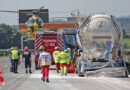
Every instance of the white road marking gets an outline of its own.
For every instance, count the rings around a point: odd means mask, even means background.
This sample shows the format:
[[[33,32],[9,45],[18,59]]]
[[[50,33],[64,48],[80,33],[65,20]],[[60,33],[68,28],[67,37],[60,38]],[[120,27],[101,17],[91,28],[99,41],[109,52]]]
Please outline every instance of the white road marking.
[[[5,68],[9,66],[7,65],[6,65],[2,67],[4,67]]]

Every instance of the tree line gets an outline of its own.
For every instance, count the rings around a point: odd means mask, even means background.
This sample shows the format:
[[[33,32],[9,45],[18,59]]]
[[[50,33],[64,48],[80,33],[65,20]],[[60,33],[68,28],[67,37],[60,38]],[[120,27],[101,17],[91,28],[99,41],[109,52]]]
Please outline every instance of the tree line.
[[[21,39],[22,33],[17,30],[9,25],[4,24],[0,24],[0,49],[8,49],[12,47],[13,46],[17,46],[20,50],[21,46]],[[33,49],[34,47],[34,41],[29,41],[23,40],[26,41],[22,43],[24,43],[24,46],[28,46]]]

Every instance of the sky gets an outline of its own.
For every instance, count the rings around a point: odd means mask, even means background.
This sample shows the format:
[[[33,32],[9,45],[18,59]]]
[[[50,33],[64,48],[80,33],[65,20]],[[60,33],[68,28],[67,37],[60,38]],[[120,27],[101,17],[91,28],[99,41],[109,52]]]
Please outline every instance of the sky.
[[[130,16],[130,0],[0,0],[0,10],[13,10],[15,11],[21,9],[37,9],[43,6],[47,9],[49,9],[49,17],[67,17],[72,15],[69,15],[73,12],[77,12],[76,11],[78,8],[80,11],[81,16],[89,15],[95,13],[103,13],[113,15],[118,17],[121,16]],[[5,23],[11,25],[18,24],[18,14],[6,13],[0,12],[0,23]]]

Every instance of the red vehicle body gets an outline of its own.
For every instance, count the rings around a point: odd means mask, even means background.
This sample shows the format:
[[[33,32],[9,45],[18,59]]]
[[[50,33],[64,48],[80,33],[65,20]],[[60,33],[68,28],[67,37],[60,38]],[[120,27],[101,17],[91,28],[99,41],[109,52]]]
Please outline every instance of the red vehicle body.
[[[67,34],[61,33],[63,34],[59,33],[61,34],[54,32],[45,32],[43,33],[37,33],[35,36],[35,67],[37,70],[38,58],[37,53],[40,46],[42,45],[47,49],[45,50],[51,54],[51,56],[52,56],[55,49],[53,48],[58,47],[61,49],[65,49],[66,47],[66,40],[65,35],[76,35],[74,34]],[[74,66],[76,65],[71,65],[71,62],[69,66],[71,67],[68,67],[68,69],[70,72],[74,72],[76,67]],[[54,64],[54,60],[52,57],[52,64]]]
[[[40,46],[42,45],[47,49],[45,50],[51,54],[51,57],[55,49],[53,48],[58,47],[61,49],[63,49],[63,39],[62,34],[58,34],[54,32],[46,32],[42,33],[37,33],[35,36],[35,60],[34,58],[35,62],[36,69],[37,67],[37,59],[38,61],[37,53]],[[52,64],[54,64],[54,59],[52,58]]]

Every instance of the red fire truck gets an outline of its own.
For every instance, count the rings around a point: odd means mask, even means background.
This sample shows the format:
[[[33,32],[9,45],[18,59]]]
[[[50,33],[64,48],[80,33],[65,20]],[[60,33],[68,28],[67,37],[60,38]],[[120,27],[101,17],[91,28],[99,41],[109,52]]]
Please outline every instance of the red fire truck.
[[[51,53],[51,55],[52,55],[55,49],[53,48],[58,47],[61,49],[64,49],[69,48],[73,49],[75,44],[76,34],[74,33],[60,33],[48,31],[49,32],[43,32],[45,33],[41,32],[37,32],[35,36],[35,68],[38,69],[37,66],[38,62],[37,59],[38,61],[37,56],[38,48],[42,45],[46,48],[47,52]],[[54,60],[52,58],[52,64],[54,64]],[[73,51],[71,57],[72,57],[71,60],[73,57]]]

